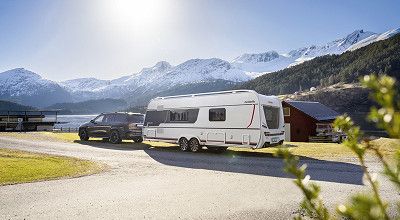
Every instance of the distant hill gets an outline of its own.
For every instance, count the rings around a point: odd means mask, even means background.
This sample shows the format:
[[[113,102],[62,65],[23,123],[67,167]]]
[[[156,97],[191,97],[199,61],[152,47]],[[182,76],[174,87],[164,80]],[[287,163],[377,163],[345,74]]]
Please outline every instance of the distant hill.
[[[42,78],[41,76],[31,71],[21,68],[18,68],[0,73],[0,99],[24,104],[41,108],[55,103],[72,101],[71,96],[68,92],[55,82]]]
[[[90,100],[82,102],[70,103],[58,103],[47,107],[46,109],[51,110],[59,110],[59,114],[95,114],[105,112],[110,112],[119,111],[127,108],[127,103],[125,100],[119,99],[101,99],[97,100]]]
[[[29,106],[22,105],[12,102],[8,101],[0,100],[0,111],[21,111],[32,110],[36,110],[36,108]]]
[[[267,74],[247,82],[235,88],[244,89],[252,89],[263,94],[288,94],[303,90],[307,90],[312,87],[324,87],[338,83],[351,83],[358,82],[360,76],[372,73],[383,74],[387,74],[393,76],[399,80],[400,78],[400,34],[386,40],[376,42],[369,45],[353,51],[348,51],[340,55],[326,55],[280,71]]]

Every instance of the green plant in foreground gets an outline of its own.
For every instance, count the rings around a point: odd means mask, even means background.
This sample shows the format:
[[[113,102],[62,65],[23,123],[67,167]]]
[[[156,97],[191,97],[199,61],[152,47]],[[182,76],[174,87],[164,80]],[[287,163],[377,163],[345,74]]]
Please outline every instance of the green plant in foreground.
[[[388,203],[382,200],[379,190],[377,179],[377,175],[369,172],[365,162],[365,157],[367,150],[372,151],[377,157],[382,164],[384,169],[384,175],[400,189],[400,152],[398,149],[393,159],[393,165],[389,165],[388,161],[385,159],[378,146],[374,146],[369,140],[361,140],[362,134],[359,127],[354,125],[354,123],[349,116],[344,115],[337,118],[334,123],[334,127],[342,131],[347,134],[347,139],[342,143],[347,147],[356,155],[364,172],[364,176],[367,183],[371,186],[372,192],[368,194],[357,194],[351,197],[350,202],[337,206],[337,213],[341,216],[350,219],[390,219],[387,211]],[[394,78],[386,76],[367,75],[361,81],[364,86],[372,90],[371,95],[373,100],[381,106],[378,110],[376,107],[371,108],[368,118],[375,123],[380,128],[385,129],[391,138],[400,138],[400,106],[399,95],[396,91],[396,82]],[[279,149],[275,154],[284,158],[285,167],[284,171],[295,176],[295,184],[300,188],[304,195],[304,198],[300,205],[308,217],[319,219],[332,219],[333,215],[329,213],[323,202],[319,197],[320,187],[314,183],[309,183],[310,176],[306,175],[306,165],[299,166],[299,157],[292,154],[286,149]],[[295,219],[302,219],[302,215],[298,215]],[[397,210],[400,211],[400,205]]]

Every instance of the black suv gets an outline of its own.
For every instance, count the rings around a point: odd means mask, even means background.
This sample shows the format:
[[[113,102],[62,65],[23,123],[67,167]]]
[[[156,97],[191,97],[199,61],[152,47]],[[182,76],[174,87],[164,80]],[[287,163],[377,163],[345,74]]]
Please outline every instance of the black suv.
[[[138,143],[143,142],[142,133],[142,129],[144,118],[144,114],[134,113],[123,113],[118,112],[114,113],[103,113],[98,116],[89,122],[84,124],[79,127],[79,135],[81,140],[87,141],[90,137],[103,138],[104,141],[109,141],[112,143],[116,144],[120,143],[123,139],[130,139]]]

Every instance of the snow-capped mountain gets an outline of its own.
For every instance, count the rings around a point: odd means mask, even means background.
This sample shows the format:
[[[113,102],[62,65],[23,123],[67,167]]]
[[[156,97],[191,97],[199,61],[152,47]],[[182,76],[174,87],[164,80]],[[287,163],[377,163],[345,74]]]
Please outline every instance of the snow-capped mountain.
[[[348,48],[348,50],[352,51],[368,45],[375,42],[387,39],[395,35],[400,33],[400,28],[395,29],[391,30],[390,30],[381,34],[374,34],[360,41]]]
[[[313,45],[293,50],[286,54],[279,54],[275,51],[270,51],[265,53],[253,54],[245,54],[235,58],[232,62],[233,66],[246,72],[250,75],[256,77],[265,73],[278,71],[291,66],[299,64],[305,61],[310,60],[316,57],[331,54],[340,54],[347,51],[353,46],[372,36],[376,35],[375,33],[362,30],[357,30],[343,38],[332,41],[322,45]]]
[[[221,84],[230,85],[246,81],[267,73],[278,71],[317,57],[329,54],[338,54],[357,49],[377,41],[386,39],[399,33],[400,29],[395,29],[381,34],[360,30],[355,31],[343,38],[320,45],[313,45],[301,48],[284,53],[279,53],[275,51],[270,51],[262,53],[244,54],[236,58],[231,62],[216,58],[206,59],[190,59],[178,65],[174,66],[165,61],[158,62],[153,67],[143,68],[140,72],[131,74],[112,80],[102,80],[94,78],[84,78],[69,80],[57,83],[42,78],[37,74],[24,69],[13,69],[0,74],[0,99],[15,101],[22,104],[26,104],[40,107],[56,103],[72,101],[85,101],[90,99],[123,98],[132,104],[136,100],[143,100],[156,95],[163,95],[163,91],[171,95],[181,87],[180,92],[200,91],[204,92],[202,88],[212,91],[216,91],[220,88],[229,88]]]
[[[110,84],[110,81],[108,80],[102,80],[94,78],[78,78],[80,79],[76,79],[64,81],[59,83],[60,85],[64,87],[69,91],[75,91],[79,90],[84,91],[91,91],[96,90],[100,88],[105,87]]]
[[[66,81],[61,83],[67,90],[71,92],[75,100],[82,100],[102,98],[128,97],[140,96],[158,93],[162,91],[170,89],[179,85],[183,85],[210,82],[217,80],[224,80],[227,82],[243,82],[267,73],[284,69],[291,66],[296,65],[319,56],[330,54],[340,54],[349,50],[356,45],[366,45],[365,41],[375,36],[374,40],[385,39],[399,32],[397,28],[395,31],[390,31],[381,35],[378,35],[372,32],[361,30],[357,30],[350,34],[342,38],[327,43],[322,45],[313,45],[293,50],[287,53],[279,53],[275,51],[270,51],[262,53],[248,54],[244,54],[229,62],[217,58],[205,59],[192,59],[178,65],[174,66],[165,61],[158,62],[154,67],[144,68],[139,72],[110,81],[87,78]],[[378,36],[388,36],[386,38]]]
[[[70,94],[59,85],[55,82],[48,80],[44,79],[39,75],[33,72],[26,70],[22,68],[18,68],[0,73],[0,99],[5,100],[12,101],[29,105],[37,107],[42,107],[59,102],[64,102],[72,100]]]
[[[81,100],[92,98],[109,98],[125,96],[141,93],[142,94],[160,91],[161,89],[166,90],[178,85],[213,81],[221,79],[232,82],[242,82],[252,79],[242,71],[232,67],[229,62],[215,58],[209,59],[193,59],[176,66],[171,66],[168,62],[164,61],[159,62],[152,67],[143,69],[138,73],[116,79],[109,81],[105,81],[85,78],[65,81],[60,83],[62,85],[73,94],[76,99]]]

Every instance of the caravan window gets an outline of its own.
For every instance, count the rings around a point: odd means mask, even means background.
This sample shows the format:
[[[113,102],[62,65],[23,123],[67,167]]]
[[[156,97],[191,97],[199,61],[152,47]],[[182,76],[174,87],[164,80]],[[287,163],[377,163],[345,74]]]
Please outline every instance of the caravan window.
[[[210,109],[209,112],[209,121],[225,121],[226,119],[226,109],[224,108],[213,108],[215,109]]]
[[[279,118],[280,114],[279,114],[281,110],[277,107],[267,106],[263,106],[263,108],[267,125],[269,129],[278,129],[279,127]]]
[[[195,123],[197,120],[199,109],[179,109],[175,110],[169,110],[169,116],[167,122],[168,123]]]
[[[170,111],[170,122],[184,122],[188,121],[188,110],[185,110],[181,111]]]
[[[167,111],[157,111],[151,110],[153,111],[147,111],[146,113],[144,125],[147,126],[159,126],[160,123],[164,123],[166,121]]]

